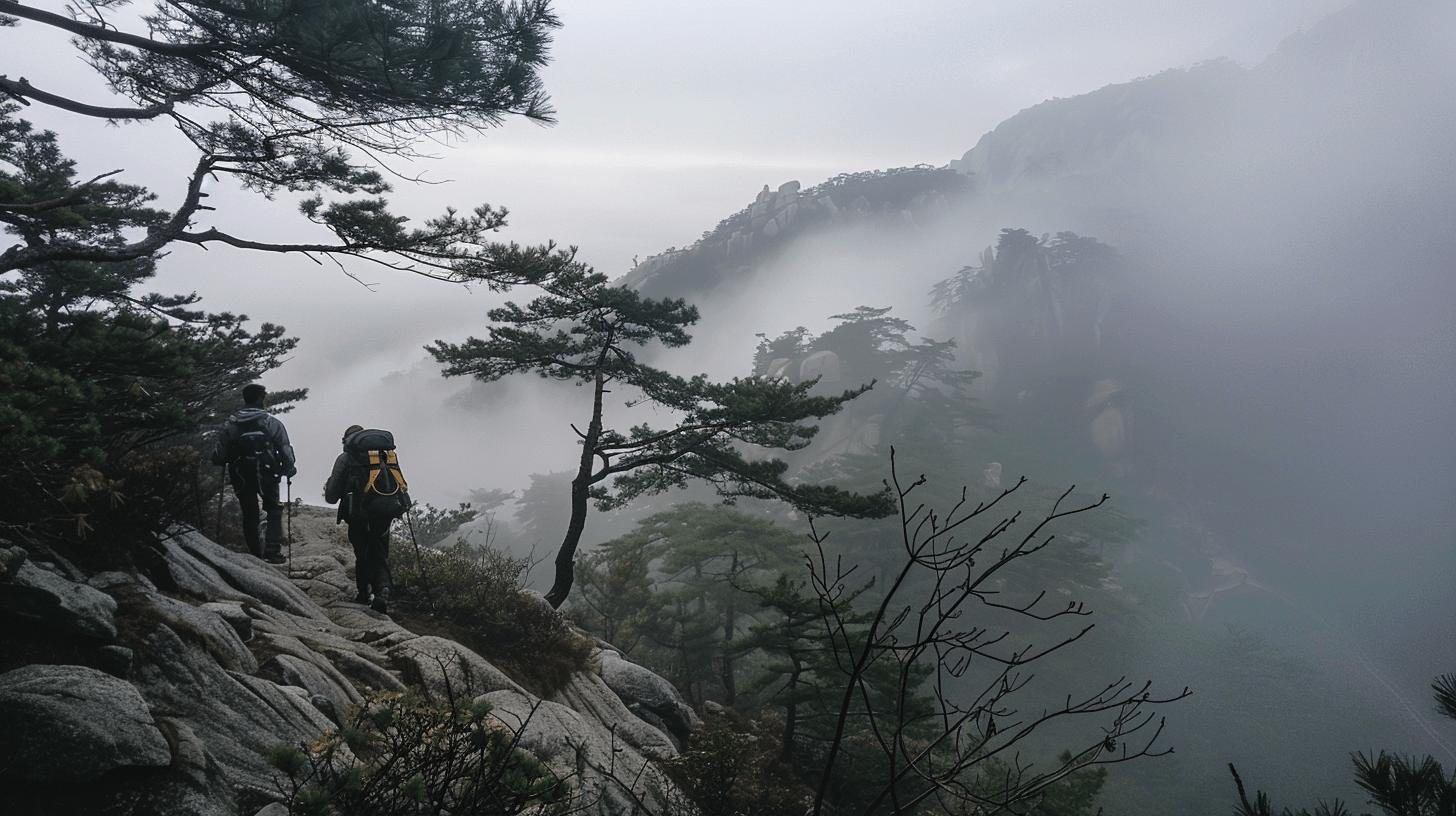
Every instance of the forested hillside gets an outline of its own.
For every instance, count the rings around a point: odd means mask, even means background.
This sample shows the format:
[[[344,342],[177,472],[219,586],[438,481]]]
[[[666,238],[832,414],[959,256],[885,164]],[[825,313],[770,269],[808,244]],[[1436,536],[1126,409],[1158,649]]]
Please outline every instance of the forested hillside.
[[[767,182],[689,245],[646,253],[628,269],[595,269],[570,239],[521,241],[504,206],[422,172],[435,157],[473,174],[491,147],[464,144],[510,122],[555,123],[547,82],[561,19],[548,0],[362,4],[170,0],[72,5],[0,0],[0,43],[49,37],[81,61],[22,76],[0,61],[0,242],[0,446],[9,462],[0,514],[0,812],[286,816],[441,814],[655,816],[1068,816],[1169,814],[1450,816],[1455,798],[1452,561],[1456,305],[1454,7],[1435,0],[1361,0],[1292,36],[1252,66],[1218,58],[1031,105],[987,131],[958,159]],[[237,256],[330,274],[370,302],[258,273],[264,303],[306,304],[304,325],[285,328],[171,281],[203,280]],[[313,341],[331,349],[317,381],[290,380]],[[565,149],[545,164],[557,184],[574,163],[622,158]],[[685,97],[662,117],[748,105]],[[435,286],[398,298],[376,275]],[[951,109],[974,89],[947,81],[937,103]],[[136,171],[130,143],[152,140],[149,170]],[[667,168],[722,161],[683,152]],[[330,409],[301,418],[325,389]]]

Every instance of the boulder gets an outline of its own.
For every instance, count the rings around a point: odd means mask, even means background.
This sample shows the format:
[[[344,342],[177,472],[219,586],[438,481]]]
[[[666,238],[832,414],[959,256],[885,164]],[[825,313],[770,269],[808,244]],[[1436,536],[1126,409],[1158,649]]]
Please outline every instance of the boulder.
[[[224,668],[251,673],[257,669],[257,661],[242,641],[235,628],[214,611],[165,596],[138,582],[107,581],[110,591],[129,619],[145,619],[163,621],[174,631],[202,644]]]
[[[490,704],[492,719],[519,737],[519,746],[535,756],[561,777],[573,777],[583,800],[592,803],[589,811],[603,816],[623,816],[644,811],[635,799],[646,805],[647,812],[663,812],[669,782],[654,770],[654,762],[620,738],[615,723],[610,725],[585,716],[565,705],[509,690],[501,690],[479,696],[475,701]],[[633,788],[630,797],[623,789],[624,784]]]
[[[795,202],[791,201],[782,205],[782,208],[775,214],[775,219],[781,229],[787,229],[795,219],[799,210],[799,205]]]
[[[148,590],[155,591],[157,586],[144,575],[117,571],[106,571],[95,574],[86,580],[87,585],[114,596],[117,589],[127,589],[138,585]]]
[[[598,656],[602,681],[629,709],[649,712],[666,726],[666,731],[680,748],[685,745],[692,732],[701,726],[701,720],[671,683],[647,669],[624,659],[617,652],[603,651]]]
[[[87,585],[75,582],[40,567],[34,561],[26,560],[16,565],[10,579],[0,583],[0,614],[50,628],[107,642],[114,640],[117,634],[115,622],[116,602],[105,593]]]
[[[247,613],[241,603],[231,602],[209,602],[201,605],[202,609],[216,614],[232,627],[243,642],[250,640],[253,635],[252,619]]]
[[[195,532],[190,530],[177,533],[168,541],[175,542],[194,570],[206,574],[207,569],[225,585],[232,588],[233,592],[226,595],[203,595],[210,600],[228,599],[241,600],[253,599],[301,616],[319,618],[325,617],[321,609],[308,596],[277,569],[256,557],[231,551]],[[169,567],[174,559],[174,551],[168,549]]]
[[[130,673],[134,658],[134,653],[132,649],[122,646],[113,644],[100,647],[97,654],[97,661],[99,668],[109,674],[122,679],[126,679]]]
[[[407,682],[421,687],[429,693],[442,698],[452,695],[463,698],[500,690],[524,694],[525,690],[504,673],[479,655],[458,643],[436,636],[420,636],[399,644],[388,652],[389,658]]]
[[[166,624],[158,624],[146,638],[133,671],[133,681],[155,715],[186,722],[232,787],[270,798],[276,795],[273,769],[265,762],[264,751],[281,743],[312,742],[334,726],[309,700],[306,693],[291,693],[269,680],[223,669],[212,654],[200,645],[182,638]]]
[[[325,676],[330,684],[342,690],[345,695],[354,700],[354,692],[349,690],[359,688],[393,691],[404,690],[405,686],[382,665],[388,662],[388,657],[360,643],[355,650],[321,650],[295,636],[273,633],[258,634],[256,645],[261,654],[290,656],[313,666]],[[310,687],[314,692],[318,687]]]
[[[806,382],[817,377],[821,385],[833,385],[838,383],[842,380],[840,358],[835,352],[827,350],[821,350],[808,355],[800,365],[799,382]]]
[[[385,668],[360,656],[350,653],[340,653],[332,656],[332,662],[338,671],[356,684],[365,688],[384,691],[405,691],[406,685]]]
[[[346,715],[352,706],[363,702],[363,697],[341,674],[324,660],[323,666],[286,654],[280,654],[269,659],[258,671],[258,675],[282,685],[303,687],[310,695],[310,702],[327,715],[336,723],[341,723],[339,717]],[[319,706],[315,696],[327,700],[328,706]]]
[[[212,568],[198,561],[189,554],[174,540],[166,539],[160,545],[167,570],[177,589],[190,596],[218,600],[247,601],[248,595],[230,585]]]
[[[793,377],[797,374],[795,361],[790,358],[774,358],[768,365],[765,376],[775,380],[793,381]]]
[[[612,724],[616,737],[650,759],[668,759],[676,756],[687,741],[674,741],[666,731],[635,715],[628,705],[596,674],[584,671],[575,673],[567,684],[552,695],[550,700],[564,704],[591,722]]]
[[[134,780],[117,800],[122,801],[135,796],[130,813],[181,814],[188,816],[236,816],[235,798],[222,770],[208,753],[205,745],[189,725],[182,721],[164,717],[158,720],[158,724],[170,744],[173,758],[171,765],[165,772]]]
[[[257,661],[239,636],[237,630],[219,615],[202,607],[195,606],[158,594],[147,594],[146,598],[153,613],[174,630],[201,643],[224,669],[249,673],[256,671],[258,667]]]
[[[27,560],[27,552],[19,547],[0,547],[0,581],[9,581],[22,564]]]
[[[0,764],[10,778],[34,782],[80,782],[93,780],[117,768],[155,768],[169,765],[172,753],[141,694],[131,684],[93,668],[70,665],[30,665],[0,675],[0,734]]]

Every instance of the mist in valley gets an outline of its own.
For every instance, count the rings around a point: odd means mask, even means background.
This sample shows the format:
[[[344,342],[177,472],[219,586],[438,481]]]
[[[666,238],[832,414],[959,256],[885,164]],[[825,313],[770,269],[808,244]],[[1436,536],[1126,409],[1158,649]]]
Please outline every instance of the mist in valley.
[[[486,199],[512,208],[508,240],[577,246],[578,258],[650,297],[684,297],[701,311],[688,346],[642,350],[649,362],[681,376],[814,378],[822,394],[860,385],[850,353],[826,339],[861,305],[909,322],[906,342],[955,340],[952,369],[981,372],[962,394],[965,424],[929,430],[896,400],[916,402],[896,373],[825,421],[812,446],[787,454],[790,479],[876,489],[895,446],[903,476],[925,472],[939,498],[967,483],[991,494],[1025,474],[1037,500],[1074,484],[1087,495],[1111,494],[1106,515],[1072,521],[1076,552],[1098,566],[1086,584],[1098,629],[1046,669],[1053,684],[1084,671],[1144,677],[1194,694],[1167,707],[1165,740],[1177,753],[1113,768],[1101,800],[1108,813],[1225,813],[1234,798],[1227,763],[1282,805],[1335,796],[1360,804],[1349,753],[1384,749],[1456,764],[1456,728],[1433,711],[1430,682],[1456,668],[1456,501],[1456,319],[1456,93],[1456,5],[1436,1],[1119,3],[943,4],[881,9],[740,4],[696,10],[558,2],[563,24],[545,80],[560,109],[555,129],[516,123],[398,168],[440,184],[399,183],[395,199],[410,214]],[[460,536],[540,561],[529,582],[543,591],[564,520],[591,389],[523,374],[492,383],[445,377],[425,346],[486,335],[489,309],[534,295],[432,281],[378,266],[186,246],[163,258],[153,289],[201,293],[205,305],[284,325],[301,344],[265,383],[310,393],[284,416],[300,462],[292,496],[316,505],[346,425],[392,429],[416,500],[445,508],[502,490]],[[160,123],[141,127],[156,137],[106,145],[108,127],[26,109],[93,173],[123,166],[166,199],[181,177],[155,145],[174,139]],[[717,499],[700,484],[588,517],[582,558],[678,503]],[[212,204],[280,240],[305,240],[288,193],[268,201],[218,183]],[[679,418],[625,386],[608,394],[608,424],[666,426]],[[821,518],[814,523],[872,560],[893,522]],[[746,499],[735,506],[803,540],[808,519],[779,503]],[[40,67],[68,46],[60,38],[22,42],[2,59]],[[810,342],[792,353],[755,351],[801,326]],[[932,292],[950,282],[973,294],[950,305]],[[561,502],[545,510],[524,500],[532,486]]]

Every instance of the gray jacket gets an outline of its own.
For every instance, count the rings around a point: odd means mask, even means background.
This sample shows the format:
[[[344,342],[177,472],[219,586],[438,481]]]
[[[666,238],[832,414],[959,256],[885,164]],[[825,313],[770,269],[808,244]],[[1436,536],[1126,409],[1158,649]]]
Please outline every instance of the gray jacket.
[[[349,452],[342,452],[336,459],[329,477],[325,485],[324,492],[325,501],[330,504],[334,504],[344,497],[349,491],[349,486],[347,481],[348,469],[351,459]]]
[[[213,465],[228,464],[228,454],[239,434],[239,423],[257,421],[278,456],[282,475],[290,477],[296,474],[296,456],[283,423],[263,409],[257,408],[245,408],[231,415],[217,435],[211,458]]]

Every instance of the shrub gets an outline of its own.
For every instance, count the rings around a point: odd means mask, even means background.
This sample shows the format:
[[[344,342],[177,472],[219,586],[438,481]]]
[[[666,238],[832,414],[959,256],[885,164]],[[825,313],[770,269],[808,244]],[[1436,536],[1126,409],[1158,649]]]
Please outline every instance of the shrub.
[[[277,782],[290,816],[403,816],[407,814],[467,813],[482,816],[544,816],[574,812],[577,797],[570,781],[559,777],[518,745],[518,733],[490,716],[489,705],[452,700],[442,703],[411,693],[377,695],[358,709],[348,724],[309,745],[279,745],[265,753],[270,764],[279,771]]]
[[[704,728],[693,735],[691,744],[681,755],[664,763],[664,771],[685,801],[670,802],[667,809],[670,814],[693,814],[697,816],[802,816],[814,792],[804,784],[779,750],[780,738],[773,723],[739,719],[734,714],[709,715]]]
[[[576,633],[560,614],[540,598],[524,592],[524,580],[529,564],[492,548],[472,548],[460,542],[442,549],[421,548],[418,555],[411,550],[395,560],[394,583],[399,595],[399,605],[414,626],[423,629],[434,627],[481,653],[519,681],[543,694],[563,686],[572,673],[585,667],[592,644]]]

